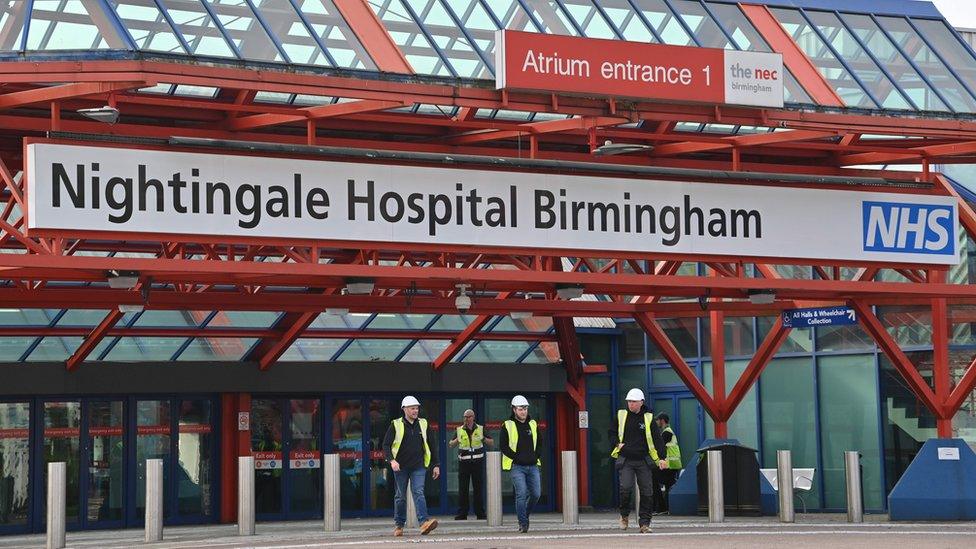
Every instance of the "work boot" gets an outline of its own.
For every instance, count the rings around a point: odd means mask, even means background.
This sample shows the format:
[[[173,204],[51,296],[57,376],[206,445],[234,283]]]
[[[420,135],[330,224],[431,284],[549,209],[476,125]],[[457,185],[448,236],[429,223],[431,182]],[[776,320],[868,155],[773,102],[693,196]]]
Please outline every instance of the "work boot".
[[[396,526],[393,531],[393,536],[396,537],[402,537],[403,535],[403,527],[400,526]]]
[[[420,530],[421,535],[427,535],[437,527],[438,523],[437,519],[431,518],[426,521],[421,525]]]
[[[527,529],[525,525],[520,524],[518,528],[518,533],[527,533]]]
[[[644,525],[640,526],[640,533],[651,533],[652,531],[650,525]]]
[[[620,525],[622,530],[627,530],[629,526],[629,517],[627,516],[621,516],[620,519]]]

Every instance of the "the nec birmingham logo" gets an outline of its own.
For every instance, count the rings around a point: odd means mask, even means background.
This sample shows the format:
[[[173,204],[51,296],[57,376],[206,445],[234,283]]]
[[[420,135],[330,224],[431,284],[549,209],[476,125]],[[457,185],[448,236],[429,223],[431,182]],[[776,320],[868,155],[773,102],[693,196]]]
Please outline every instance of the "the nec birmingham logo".
[[[952,207],[942,205],[865,201],[862,204],[864,250],[877,252],[914,253],[949,255],[955,255],[955,219]]]

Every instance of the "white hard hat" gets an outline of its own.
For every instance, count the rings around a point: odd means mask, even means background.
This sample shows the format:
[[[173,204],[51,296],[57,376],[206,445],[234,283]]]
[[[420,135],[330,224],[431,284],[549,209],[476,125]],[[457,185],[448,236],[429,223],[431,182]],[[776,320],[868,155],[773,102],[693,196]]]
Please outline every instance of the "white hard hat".
[[[517,395],[512,399],[511,404],[513,406],[529,406],[529,402],[523,395]]]
[[[630,401],[641,401],[645,400],[643,390],[636,388],[632,388],[627,394],[625,400]]]
[[[412,406],[419,406],[420,402],[414,397],[409,395],[403,398],[401,404],[401,408]]]

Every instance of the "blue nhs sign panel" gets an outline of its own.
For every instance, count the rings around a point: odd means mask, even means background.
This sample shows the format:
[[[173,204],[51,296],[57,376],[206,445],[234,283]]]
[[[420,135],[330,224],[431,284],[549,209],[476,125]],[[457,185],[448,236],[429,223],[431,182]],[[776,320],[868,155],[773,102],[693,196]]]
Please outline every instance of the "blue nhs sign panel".
[[[932,254],[956,257],[957,227],[954,207],[946,205],[897,202],[863,201],[862,206],[863,230],[863,250],[867,252],[886,252],[904,254]]]

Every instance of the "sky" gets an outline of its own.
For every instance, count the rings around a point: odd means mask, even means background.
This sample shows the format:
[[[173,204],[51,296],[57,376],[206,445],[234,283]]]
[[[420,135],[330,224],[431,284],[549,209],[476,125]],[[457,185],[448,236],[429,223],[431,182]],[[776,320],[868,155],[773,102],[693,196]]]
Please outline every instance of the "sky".
[[[976,28],[976,0],[931,0],[953,26],[973,29]]]

